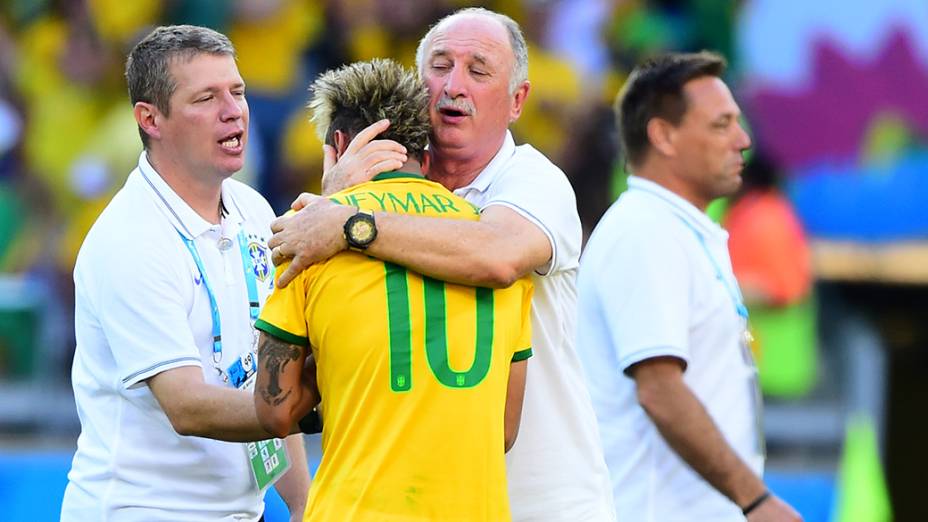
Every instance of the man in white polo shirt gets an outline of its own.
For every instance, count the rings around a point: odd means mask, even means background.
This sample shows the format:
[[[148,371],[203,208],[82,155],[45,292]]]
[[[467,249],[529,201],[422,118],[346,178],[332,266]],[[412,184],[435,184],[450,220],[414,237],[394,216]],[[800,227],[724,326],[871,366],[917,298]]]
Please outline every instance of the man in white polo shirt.
[[[242,168],[248,128],[248,108],[232,45],[225,36],[203,27],[174,26],[157,28],[130,52],[126,69],[129,91],[144,148],[138,165],[88,233],[75,266],[77,346],[72,371],[72,383],[82,427],[62,507],[62,521],[147,521],[258,520],[262,517],[264,488],[278,477],[277,488],[296,521],[302,515],[309,481],[301,435],[248,445],[242,442],[273,439],[258,422],[250,389],[256,368],[254,321],[274,282],[266,244],[273,213],[266,201],[252,189],[228,177]]]
[[[430,177],[482,209],[477,223],[374,211],[378,234],[366,251],[369,255],[399,264],[436,278],[469,285],[503,287],[530,273],[536,290],[532,302],[533,358],[529,366],[519,439],[507,455],[507,476],[513,520],[572,522],[615,520],[608,478],[593,411],[574,346],[576,290],[575,282],[582,235],[573,191],[563,172],[529,144],[516,146],[507,126],[518,118],[529,91],[526,43],[517,24],[507,17],[480,8],[465,9],[440,20],[420,41],[416,63],[431,96]],[[324,199],[303,198],[312,204],[291,218],[281,218],[287,229],[276,237],[279,257],[297,256],[281,278],[281,284],[309,265],[348,247],[341,229],[357,209],[333,204]],[[383,125],[372,126],[358,135],[326,179],[347,186],[364,181],[381,171],[398,168],[406,157],[392,158],[390,141],[367,142]]]
[[[583,256],[578,282],[579,298],[578,350],[587,375],[613,485],[618,520],[666,522],[679,521],[795,521],[800,519],[790,507],[767,491],[762,480],[764,449],[759,394],[749,340],[747,315],[727,252],[727,234],[703,213],[710,200],[734,193],[741,184],[742,152],[752,144],[740,123],[740,110],[721,78],[726,64],[720,56],[706,52],[695,54],[669,54],[647,61],[633,71],[615,105],[630,176],[628,191],[613,205],[595,228]]]

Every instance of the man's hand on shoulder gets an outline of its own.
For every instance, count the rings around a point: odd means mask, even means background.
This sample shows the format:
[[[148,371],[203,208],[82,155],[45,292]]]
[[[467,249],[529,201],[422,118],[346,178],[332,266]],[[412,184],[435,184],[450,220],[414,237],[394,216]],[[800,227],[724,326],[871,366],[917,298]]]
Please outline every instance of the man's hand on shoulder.
[[[405,146],[391,140],[374,140],[374,138],[387,129],[390,124],[389,120],[380,120],[365,128],[353,138],[340,158],[336,159],[336,149],[329,145],[323,145],[324,161],[324,172],[322,181],[323,195],[327,196],[363,182],[369,181],[378,174],[399,169],[404,165],[407,159]]]
[[[354,207],[339,205],[326,198],[303,193],[297,201],[304,205],[297,213],[283,216],[272,222],[271,227],[274,234],[268,243],[274,264],[278,265],[287,260],[292,260],[286,270],[278,276],[277,287],[284,287],[301,272],[315,263],[323,261],[347,248],[343,232],[343,226],[346,220],[358,210]]]

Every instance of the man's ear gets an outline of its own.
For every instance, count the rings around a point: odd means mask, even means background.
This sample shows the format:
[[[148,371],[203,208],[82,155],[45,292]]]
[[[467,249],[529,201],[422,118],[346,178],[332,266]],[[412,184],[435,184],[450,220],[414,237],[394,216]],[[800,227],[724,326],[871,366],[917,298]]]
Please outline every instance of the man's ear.
[[[161,121],[162,116],[159,110],[153,105],[149,103],[140,101],[135,104],[133,108],[133,114],[138,125],[151,139],[160,140],[160,129],[159,125]]]
[[[674,126],[669,122],[660,118],[654,117],[648,123],[646,128],[649,141],[654,149],[661,155],[672,157],[676,155],[675,140],[676,130]]]
[[[428,150],[424,150],[420,162],[420,171],[423,176],[428,176],[429,169],[431,165],[431,157]]]
[[[513,95],[513,100],[510,109],[510,123],[515,122],[520,116],[529,93],[530,89],[530,82],[526,80],[518,87]]]
[[[339,159],[345,152],[350,142],[348,135],[344,132],[340,130],[335,130],[333,134],[334,147],[336,151],[336,159]]]

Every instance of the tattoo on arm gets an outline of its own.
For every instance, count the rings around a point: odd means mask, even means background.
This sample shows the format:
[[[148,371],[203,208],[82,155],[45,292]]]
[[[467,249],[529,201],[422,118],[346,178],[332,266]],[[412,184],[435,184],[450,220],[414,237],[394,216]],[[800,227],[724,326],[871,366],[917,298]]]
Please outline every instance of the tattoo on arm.
[[[260,355],[259,359],[263,361],[264,370],[268,373],[268,387],[259,391],[265,402],[273,406],[278,406],[290,396],[292,389],[288,388],[285,393],[280,386],[280,376],[288,364],[299,359],[302,352],[301,347],[287,343],[269,335],[263,335],[259,351]]]

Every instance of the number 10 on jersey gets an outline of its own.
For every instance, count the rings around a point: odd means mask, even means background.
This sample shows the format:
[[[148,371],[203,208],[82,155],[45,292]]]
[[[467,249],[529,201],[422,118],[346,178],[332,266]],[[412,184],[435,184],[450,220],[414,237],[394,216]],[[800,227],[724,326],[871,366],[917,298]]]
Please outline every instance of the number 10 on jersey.
[[[447,329],[444,282],[423,276],[425,314],[425,351],[429,367],[437,380],[444,385],[453,388],[470,388],[480,383],[488,373],[491,361],[493,340],[493,289],[476,288],[476,342],[474,358],[471,367],[464,371],[455,371],[450,367],[448,355]],[[405,392],[412,388],[412,352],[410,308],[407,269],[391,263],[385,263],[390,345],[390,381],[392,391]]]

